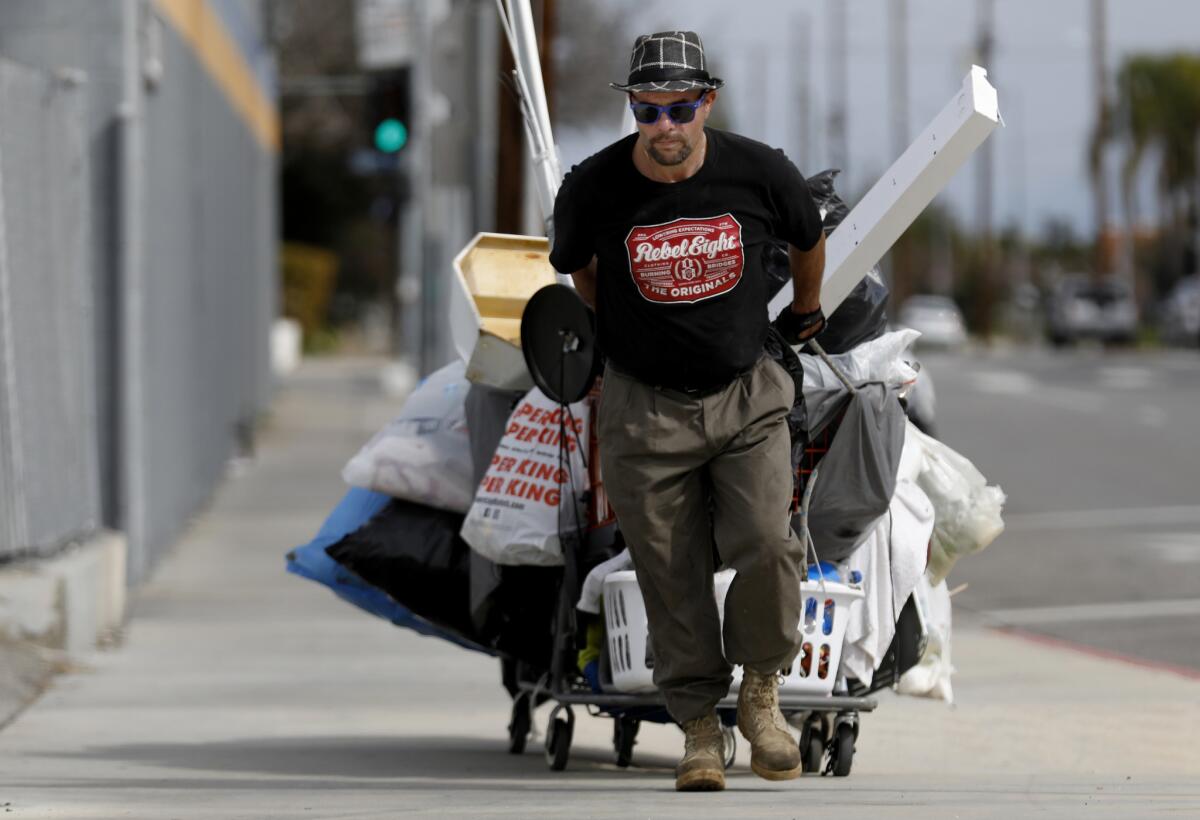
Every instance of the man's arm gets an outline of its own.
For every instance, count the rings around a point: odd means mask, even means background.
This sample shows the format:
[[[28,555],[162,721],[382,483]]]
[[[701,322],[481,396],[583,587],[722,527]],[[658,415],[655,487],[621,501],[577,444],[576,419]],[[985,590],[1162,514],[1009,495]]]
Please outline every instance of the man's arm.
[[[820,296],[825,264],[825,239],[823,231],[814,246],[809,251],[802,251],[789,243],[789,266],[793,281],[794,296],[792,304],[784,308],[772,324],[789,344],[797,345],[815,336],[824,329],[825,319],[821,311]]]
[[[820,294],[825,264],[825,237],[823,231],[816,244],[809,251],[802,251],[789,244],[788,248],[789,264],[794,290],[792,309],[794,313],[808,313],[820,307]]]
[[[583,268],[570,274],[575,285],[577,291],[587,305],[595,311],[596,292],[597,260],[594,255],[591,261]]]

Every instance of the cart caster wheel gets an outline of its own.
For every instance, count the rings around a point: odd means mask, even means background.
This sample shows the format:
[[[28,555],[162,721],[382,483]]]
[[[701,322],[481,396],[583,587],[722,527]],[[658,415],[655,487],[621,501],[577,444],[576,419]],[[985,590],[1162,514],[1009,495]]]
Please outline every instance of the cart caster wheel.
[[[616,765],[623,768],[627,767],[631,764],[633,750],[640,725],[640,721],[626,716],[619,716],[614,721],[614,730],[613,743],[616,754]]]
[[[799,743],[799,749],[801,756],[802,772],[821,774],[821,766],[825,748],[823,734],[806,724],[801,731]]]
[[[568,707],[559,704],[551,714],[546,736],[545,751],[547,763],[552,771],[563,771],[566,767],[568,761],[573,734],[574,718],[573,711]],[[560,712],[566,715],[560,718]]]
[[[736,759],[737,744],[736,741],[736,735],[733,727],[726,726],[722,728],[722,735],[724,743],[724,768],[729,769],[733,766]]]
[[[853,759],[855,739],[854,730],[850,725],[842,724],[837,727],[831,753],[830,770],[834,777],[844,777],[850,774]]]
[[[508,727],[509,739],[508,749],[510,754],[519,755],[524,752],[531,729],[531,707],[530,696],[522,691],[513,701],[512,711]]]

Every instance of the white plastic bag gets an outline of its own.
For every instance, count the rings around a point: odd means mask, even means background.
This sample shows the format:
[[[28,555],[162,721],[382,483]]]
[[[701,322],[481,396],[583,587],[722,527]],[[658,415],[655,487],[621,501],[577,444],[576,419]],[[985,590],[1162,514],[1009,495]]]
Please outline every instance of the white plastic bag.
[[[908,329],[887,333],[873,340],[864,343],[844,353],[830,356],[831,360],[852,384],[858,385],[867,382],[880,382],[898,391],[902,398],[916,382],[919,370],[904,358],[904,353],[920,335],[918,331]],[[809,435],[817,435],[844,407],[848,390],[835,373],[817,354],[798,353],[803,372],[803,393]]]
[[[928,576],[924,576],[913,591],[919,600],[924,614],[928,637],[926,649],[919,662],[903,674],[897,688],[898,693],[933,698],[953,703],[953,695],[951,679],[955,670],[951,662],[951,600],[945,581],[931,586]]]
[[[587,400],[571,405],[565,417],[560,406],[534,387],[515,408],[489,467],[477,490],[461,530],[462,537],[475,551],[498,564],[551,566],[563,564],[559,530],[570,532],[587,527],[584,497],[589,479],[581,447],[588,443],[588,407]],[[566,443],[567,455],[560,467],[560,442]]]
[[[936,517],[932,541],[929,571],[931,582],[936,585],[945,579],[958,559],[984,549],[1004,530],[1001,513],[1006,496],[998,486],[988,486],[986,479],[969,460],[939,441],[926,435],[909,422],[908,435],[920,442],[925,455],[923,467],[917,478],[917,483],[933,503]]]
[[[914,383],[919,372],[902,356],[921,334],[917,330],[905,329],[886,333],[873,340],[865,342],[844,353],[829,356],[851,383],[882,382],[892,387],[902,387]],[[845,390],[844,386],[830,368],[818,356],[810,354],[799,354],[803,370],[806,397],[810,388]]]
[[[465,363],[457,360],[428,376],[406,400],[399,415],[375,435],[344,467],[342,477],[348,484],[433,507],[465,513],[471,504],[474,488],[469,443],[464,413],[464,401],[469,385],[465,377]]]

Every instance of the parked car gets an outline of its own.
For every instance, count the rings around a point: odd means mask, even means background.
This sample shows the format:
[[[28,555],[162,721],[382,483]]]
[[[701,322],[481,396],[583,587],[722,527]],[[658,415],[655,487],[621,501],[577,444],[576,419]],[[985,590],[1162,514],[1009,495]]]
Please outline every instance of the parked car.
[[[1169,344],[1192,346],[1200,344],[1200,275],[1194,275],[1180,280],[1171,291],[1162,304],[1160,318],[1160,330],[1163,341]]]
[[[947,297],[935,295],[915,295],[904,301],[898,311],[896,319],[898,325],[914,329],[921,332],[922,336],[917,342],[918,346],[953,348],[963,345],[966,340],[966,330],[962,315],[955,303]]]
[[[1128,344],[1135,340],[1138,324],[1138,312],[1132,288],[1124,280],[1111,277],[1098,280],[1081,273],[1062,277],[1053,289],[1047,305],[1047,335],[1052,344],[1059,347],[1072,344],[1082,339],[1095,339],[1109,343]]]

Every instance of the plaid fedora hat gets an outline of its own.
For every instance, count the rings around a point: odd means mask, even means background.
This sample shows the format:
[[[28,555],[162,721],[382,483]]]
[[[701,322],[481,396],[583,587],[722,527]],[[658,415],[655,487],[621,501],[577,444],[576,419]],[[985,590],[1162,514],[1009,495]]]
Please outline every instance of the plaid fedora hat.
[[[610,87],[623,92],[673,92],[697,89],[717,89],[724,85],[724,81],[709,75],[706,65],[703,45],[698,33],[690,31],[670,31],[638,36],[632,50],[629,76],[626,84],[610,83]]]

